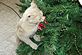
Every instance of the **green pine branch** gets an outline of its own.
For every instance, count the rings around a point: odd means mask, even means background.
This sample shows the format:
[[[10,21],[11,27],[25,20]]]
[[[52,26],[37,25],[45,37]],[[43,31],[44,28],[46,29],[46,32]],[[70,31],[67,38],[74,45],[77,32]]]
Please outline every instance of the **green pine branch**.
[[[82,8],[80,7],[78,2],[76,1],[78,0],[37,0],[37,2],[36,2],[38,6],[44,13],[44,15],[45,15],[48,22],[48,25],[46,25],[46,28],[41,31],[39,31],[36,33],[42,36],[45,36],[43,40],[42,38],[42,41],[38,43],[42,43],[41,44],[37,50],[34,50],[29,46],[22,42],[17,49],[17,54],[20,55],[82,55],[82,27],[81,29],[82,25],[81,27],[82,22],[81,24],[82,20],[82,11],[81,13]],[[31,1],[32,0],[20,0],[21,4],[17,5],[21,7],[21,11],[24,12],[29,5]]]

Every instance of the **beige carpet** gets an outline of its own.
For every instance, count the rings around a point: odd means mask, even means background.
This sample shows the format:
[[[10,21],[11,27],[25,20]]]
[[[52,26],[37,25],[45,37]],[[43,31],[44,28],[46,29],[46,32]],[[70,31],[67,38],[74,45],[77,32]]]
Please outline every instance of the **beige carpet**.
[[[16,25],[17,21],[18,23],[19,18],[11,9],[1,4],[0,5],[0,55],[16,55],[16,52],[15,51],[17,46],[16,35],[15,37],[16,33],[15,35]],[[19,8],[15,5],[15,3],[19,3],[19,0],[0,0],[0,2],[4,2],[6,4],[10,6],[16,10],[18,13]]]

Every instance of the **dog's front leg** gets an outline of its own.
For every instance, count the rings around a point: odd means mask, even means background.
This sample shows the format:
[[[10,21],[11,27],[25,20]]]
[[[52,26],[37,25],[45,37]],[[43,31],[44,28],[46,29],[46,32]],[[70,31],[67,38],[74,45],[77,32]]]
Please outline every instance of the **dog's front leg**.
[[[36,35],[36,34],[33,36],[34,40],[39,41],[41,41],[41,39],[40,35]]]
[[[38,47],[38,45],[31,41],[30,38],[24,37],[20,38],[20,40],[24,42],[28,45],[32,47],[32,48],[36,50]]]

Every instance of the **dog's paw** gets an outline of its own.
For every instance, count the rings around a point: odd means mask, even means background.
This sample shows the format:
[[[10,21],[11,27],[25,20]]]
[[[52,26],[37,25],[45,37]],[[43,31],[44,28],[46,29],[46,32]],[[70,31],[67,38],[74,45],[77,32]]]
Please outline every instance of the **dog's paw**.
[[[40,35],[36,35],[32,37],[36,40],[34,41],[41,41]]]
[[[31,47],[35,50],[37,50],[38,46],[38,45],[35,44]]]

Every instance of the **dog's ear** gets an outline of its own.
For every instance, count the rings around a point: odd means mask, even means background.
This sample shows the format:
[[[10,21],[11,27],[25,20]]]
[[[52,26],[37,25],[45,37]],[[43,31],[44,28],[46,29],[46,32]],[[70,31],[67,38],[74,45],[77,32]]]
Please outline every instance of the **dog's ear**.
[[[37,6],[35,2],[35,0],[32,0],[31,5],[31,7],[36,8],[34,7],[38,7]]]

